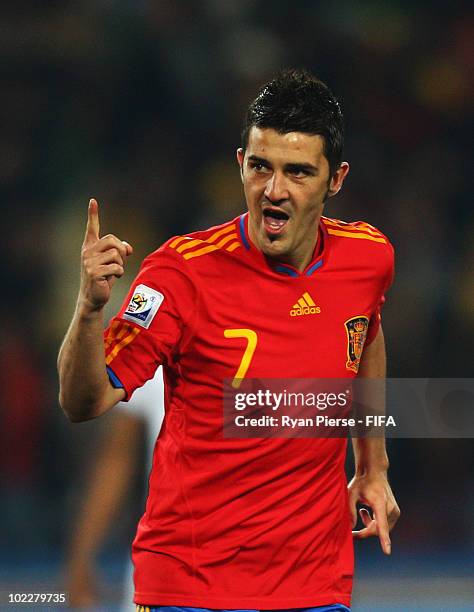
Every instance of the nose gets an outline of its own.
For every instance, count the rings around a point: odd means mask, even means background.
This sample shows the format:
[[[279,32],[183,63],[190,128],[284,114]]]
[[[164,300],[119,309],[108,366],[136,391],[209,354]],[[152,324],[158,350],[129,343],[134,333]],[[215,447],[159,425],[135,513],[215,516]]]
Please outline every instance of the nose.
[[[283,174],[277,172],[273,172],[266,184],[264,195],[267,199],[275,203],[280,202],[278,201],[289,199],[289,193],[287,187],[285,178]]]

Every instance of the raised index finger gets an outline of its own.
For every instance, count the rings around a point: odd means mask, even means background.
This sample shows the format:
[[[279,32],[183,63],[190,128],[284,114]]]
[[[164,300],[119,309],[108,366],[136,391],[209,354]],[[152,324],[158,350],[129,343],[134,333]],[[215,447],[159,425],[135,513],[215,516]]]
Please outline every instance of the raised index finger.
[[[99,240],[99,234],[100,226],[99,221],[98,204],[95,199],[90,199],[88,209],[88,218],[84,242],[86,244],[93,244]]]

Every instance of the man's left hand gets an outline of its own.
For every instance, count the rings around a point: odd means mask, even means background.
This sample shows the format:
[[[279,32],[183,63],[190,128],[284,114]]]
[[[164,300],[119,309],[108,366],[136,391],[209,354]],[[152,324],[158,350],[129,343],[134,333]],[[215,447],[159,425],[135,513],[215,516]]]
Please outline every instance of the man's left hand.
[[[354,539],[364,539],[371,536],[378,536],[384,553],[388,555],[391,554],[391,546],[390,533],[400,517],[400,510],[392,491],[385,471],[358,476],[354,476],[348,486],[350,509],[354,528],[357,522],[357,504],[361,503],[372,508],[373,517],[366,508],[359,508],[359,514],[364,524],[364,528],[352,532]]]

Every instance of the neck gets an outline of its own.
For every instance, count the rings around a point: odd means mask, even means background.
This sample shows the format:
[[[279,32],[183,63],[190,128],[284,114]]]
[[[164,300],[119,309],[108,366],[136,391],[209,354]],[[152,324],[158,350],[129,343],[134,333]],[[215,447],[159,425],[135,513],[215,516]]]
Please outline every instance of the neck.
[[[291,251],[279,253],[278,246],[273,248],[270,246],[265,247],[260,241],[258,231],[253,227],[251,216],[248,219],[248,231],[250,240],[264,255],[272,260],[289,265],[301,272],[309,265],[318,249],[321,247],[319,237],[319,224],[321,215],[319,215],[315,222],[310,224],[317,229],[313,232]],[[276,240],[273,244],[277,244]]]
[[[318,246],[319,237],[318,232],[317,230],[314,237],[303,244],[297,249],[294,252],[283,255],[280,257],[275,257],[275,260],[290,265],[300,272],[302,272],[309,264],[312,260]]]

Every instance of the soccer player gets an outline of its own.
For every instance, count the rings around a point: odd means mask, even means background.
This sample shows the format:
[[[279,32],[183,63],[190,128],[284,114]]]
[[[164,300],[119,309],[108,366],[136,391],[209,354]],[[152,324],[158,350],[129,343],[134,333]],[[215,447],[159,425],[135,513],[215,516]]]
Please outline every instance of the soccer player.
[[[135,603],[141,606],[222,609],[289,609],[346,610],[350,605],[353,571],[353,539],[377,535],[384,553],[390,554],[390,534],[400,512],[387,479],[388,461],[383,438],[354,439],[356,473],[347,490],[344,469],[346,439],[336,438],[314,439],[300,438],[230,439],[223,436],[222,409],[223,380],[227,378],[380,378],[385,376],[385,351],[379,311],[393,276],[393,250],[386,236],[365,222],[347,223],[322,216],[326,200],[340,191],[350,166],[342,160],[343,118],[339,104],[326,85],[306,71],[285,71],[262,88],[248,109],[237,155],[248,211],[225,224],[188,235],[174,236],[146,259],[122,307],[103,335],[103,307],[133,248],[113,235],[100,236],[97,201],[91,199],[82,256],[82,278],[76,310],[59,355],[60,403],[72,422],[97,417],[122,400],[126,400],[163,365],[165,385],[165,418],[155,451],[146,511],[139,524],[132,550],[135,568]],[[351,536],[358,501],[372,508],[360,512],[365,527]]]

